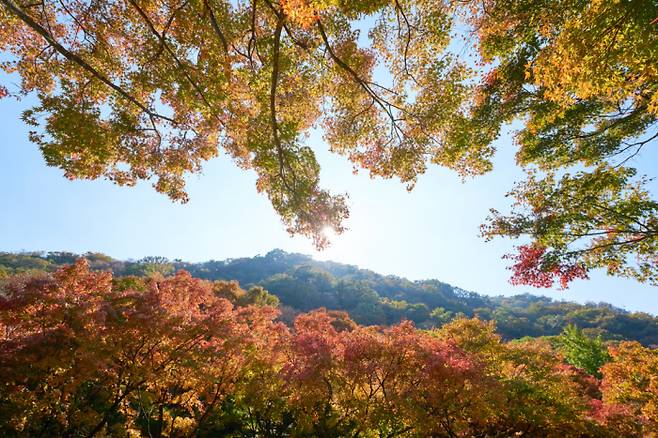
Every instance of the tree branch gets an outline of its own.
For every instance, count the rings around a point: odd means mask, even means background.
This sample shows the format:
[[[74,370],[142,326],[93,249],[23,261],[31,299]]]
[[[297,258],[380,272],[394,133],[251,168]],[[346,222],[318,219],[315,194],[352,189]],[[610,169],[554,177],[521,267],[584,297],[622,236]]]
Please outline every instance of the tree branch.
[[[276,92],[278,84],[280,64],[280,49],[281,35],[283,27],[283,18],[278,18],[274,34],[272,60],[272,71],[270,89],[270,121],[271,125],[273,142],[277,150],[277,154],[279,163],[279,173],[283,184],[288,191],[292,192],[292,188],[288,184],[285,177],[285,157],[279,133],[279,128],[276,110]]]
[[[76,54],[70,51],[59,43],[51,34],[11,0],[0,0],[5,7],[28,26],[40,35],[58,52],[68,60],[78,65],[106,85],[151,117],[153,117],[165,120],[173,124],[178,124],[175,120],[171,118],[157,113],[146,106],[118,85],[114,83]]]
[[[188,72],[187,66],[181,61],[167,42],[166,36],[158,32],[155,28],[152,22],[143,9],[137,4],[135,0],[129,0],[129,3],[134,7],[145,22],[151,31],[158,39],[163,47],[170,55],[180,69],[187,80],[199,95],[204,103],[208,108],[219,123],[223,125],[223,122],[217,114],[198,84],[193,79]],[[186,1],[177,9],[180,9],[187,5],[187,1]]]

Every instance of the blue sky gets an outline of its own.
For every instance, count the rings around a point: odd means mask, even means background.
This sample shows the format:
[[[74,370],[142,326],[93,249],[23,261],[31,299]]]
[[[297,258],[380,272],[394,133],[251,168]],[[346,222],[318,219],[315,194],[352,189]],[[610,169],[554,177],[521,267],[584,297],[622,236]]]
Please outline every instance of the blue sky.
[[[28,99],[21,102],[5,99],[0,101],[0,194],[3,204],[0,214],[0,251],[36,250],[99,251],[121,259],[157,255],[193,261],[231,258],[263,254],[274,248],[310,254],[317,258],[353,264],[385,274],[394,274],[412,279],[435,278],[466,289],[491,294],[541,293],[555,298],[578,301],[606,301],[623,308],[658,314],[658,288],[595,273],[590,281],[576,281],[568,291],[542,290],[509,285],[507,263],[501,256],[510,251],[514,242],[501,239],[488,243],[478,236],[480,226],[492,206],[505,211],[509,201],[503,195],[522,174],[514,165],[514,147],[509,134],[500,138],[495,172],[464,183],[452,172],[434,167],[421,177],[414,191],[409,193],[396,181],[371,180],[366,173],[353,175],[351,165],[345,158],[331,154],[316,132],[310,139],[322,166],[323,185],[335,192],[349,192],[351,209],[350,230],[336,240],[330,249],[318,254],[307,239],[289,236],[265,197],[256,193],[254,173],[239,170],[228,157],[222,156],[206,164],[203,174],[190,177],[188,187],[191,200],[187,205],[176,204],[154,191],[147,182],[132,188],[122,188],[105,181],[67,181],[60,170],[46,166],[36,146],[27,140],[27,128],[19,119],[20,113],[34,102]],[[658,151],[650,150],[635,160],[641,163],[658,163]],[[644,172],[656,171],[655,164],[649,164]]]

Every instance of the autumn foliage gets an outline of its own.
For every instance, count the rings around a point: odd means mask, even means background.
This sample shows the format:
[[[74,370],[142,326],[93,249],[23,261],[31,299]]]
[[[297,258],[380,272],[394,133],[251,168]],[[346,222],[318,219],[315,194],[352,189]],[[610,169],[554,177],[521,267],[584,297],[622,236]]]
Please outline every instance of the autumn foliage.
[[[174,200],[187,202],[186,175],[200,172],[207,161],[225,153],[241,168],[255,171],[257,191],[266,195],[290,233],[310,237],[319,249],[328,245],[327,226],[341,234],[349,216],[347,194],[330,192],[321,185],[316,131],[332,152],[345,156],[355,167],[375,177],[399,179],[410,191],[430,166],[443,166],[466,178],[492,171],[498,140],[515,122],[516,163],[527,175],[508,193],[514,201],[506,212],[493,211],[483,227],[485,237],[526,237],[534,248],[545,248],[531,269],[513,278],[515,282],[545,287],[557,279],[563,286],[595,269],[658,286],[658,202],[641,167],[643,152],[657,145],[658,133],[658,38],[655,0],[520,1],[516,0],[323,0],[204,1],[0,0],[1,98],[33,95],[38,102],[21,116],[48,165],[60,168],[68,179],[105,179],[128,187],[145,180]],[[529,255],[521,246],[517,257]]]
[[[407,321],[388,328],[358,326],[343,312],[319,310],[299,315],[290,328],[277,320],[278,311],[272,306],[253,304],[235,306],[226,298],[238,284],[225,282],[220,285],[194,278],[182,270],[169,278],[156,274],[147,279],[113,279],[109,273],[91,272],[83,259],[51,275],[18,275],[4,281],[0,290],[0,431],[3,436],[495,436],[642,436],[656,430],[657,352],[633,343],[621,343],[611,351],[613,360],[602,367],[602,381],[564,362],[562,356],[544,341],[503,343],[492,325],[476,319],[458,319],[438,330],[420,331]]]
[[[562,289],[567,288],[569,283],[577,278],[586,279],[588,277],[586,268],[581,264],[562,264],[558,261],[545,257],[546,253],[546,247],[536,244],[518,246],[518,254],[504,256],[504,258],[514,259],[515,263],[510,268],[513,272],[510,282],[515,285],[530,285],[541,288],[545,288],[552,287],[557,279]]]

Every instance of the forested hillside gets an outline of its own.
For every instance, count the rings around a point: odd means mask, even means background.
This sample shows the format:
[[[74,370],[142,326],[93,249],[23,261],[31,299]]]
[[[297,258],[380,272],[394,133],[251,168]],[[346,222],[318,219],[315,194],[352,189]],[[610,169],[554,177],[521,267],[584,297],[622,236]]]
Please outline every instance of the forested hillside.
[[[120,261],[99,253],[84,254],[93,270],[112,271],[116,277],[146,276],[158,273],[167,275],[182,269],[189,271],[195,277],[210,280],[236,280],[240,286],[235,285],[231,294],[245,295],[242,300],[276,301],[271,293],[279,299],[283,321],[292,322],[296,314],[322,307],[332,310],[346,310],[353,320],[362,325],[392,325],[405,319],[413,321],[420,328],[439,327],[459,316],[474,317],[495,321],[498,333],[507,339],[557,335],[570,325],[575,325],[591,336],[600,336],[605,340],[636,340],[645,345],[658,345],[658,317],[639,312],[631,313],[604,303],[582,305],[526,294],[509,297],[480,295],[436,280],[411,281],[396,276],[385,276],[353,266],[332,262],[316,261],[305,255],[273,250],[264,256],[193,263],[156,257],[148,257],[138,261]],[[0,253],[0,277],[20,272],[41,270],[52,272],[64,264],[72,263],[81,256],[72,253],[53,252],[49,253]]]

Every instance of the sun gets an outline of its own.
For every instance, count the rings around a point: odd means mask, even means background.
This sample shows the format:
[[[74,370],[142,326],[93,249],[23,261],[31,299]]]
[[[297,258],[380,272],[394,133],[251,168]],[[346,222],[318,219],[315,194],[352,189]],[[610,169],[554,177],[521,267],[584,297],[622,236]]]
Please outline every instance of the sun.
[[[328,225],[322,228],[321,232],[324,237],[329,241],[333,243],[337,238],[339,236],[336,232],[333,227],[332,227]]]
[[[328,241],[328,246],[321,250],[314,250],[314,256],[321,260],[329,260],[341,262],[351,262],[354,255],[354,236],[347,230],[342,233],[338,233],[332,226],[326,226],[321,229],[322,236]]]

